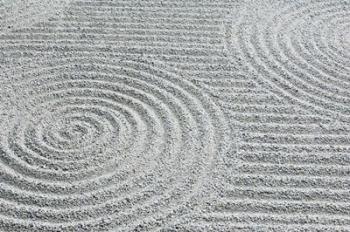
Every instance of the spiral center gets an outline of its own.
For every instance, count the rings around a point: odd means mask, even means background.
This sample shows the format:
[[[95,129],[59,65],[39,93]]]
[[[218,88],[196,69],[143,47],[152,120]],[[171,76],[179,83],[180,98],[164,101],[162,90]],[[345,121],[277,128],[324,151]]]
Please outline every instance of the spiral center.
[[[62,129],[59,131],[59,135],[63,138],[67,139],[68,140],[80,139],[85,135],[87,134],[87,129],[81,126],[77,125],[70,125],[72,126],[67,126]]]

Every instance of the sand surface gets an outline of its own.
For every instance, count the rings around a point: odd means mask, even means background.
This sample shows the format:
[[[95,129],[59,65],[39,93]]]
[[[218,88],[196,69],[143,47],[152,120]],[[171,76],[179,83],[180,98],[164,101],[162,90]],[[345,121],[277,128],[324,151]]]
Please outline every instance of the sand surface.
[[[244,1],[226,0],[27,0],[0,0],[0,232],[59,231],[302,231],[350,231],[350,2],[346,0],[248,0]]]

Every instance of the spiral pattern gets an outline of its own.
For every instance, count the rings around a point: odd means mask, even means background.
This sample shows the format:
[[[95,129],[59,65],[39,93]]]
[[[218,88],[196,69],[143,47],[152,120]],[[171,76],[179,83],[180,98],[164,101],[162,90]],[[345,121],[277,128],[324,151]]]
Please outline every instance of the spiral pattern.
[[[350,113],[350,80],[350,48],[349,44],[350,26],[350,5],[348,1],[320,1],[270,1],[265,5],[257,3],[249,4],[250,9],[246,11],[241,10],[236,21],[226,27],[226,42],[228,50],[239,60],[241,64],[251,72],[258,82],[275,92],[309,109],[328,115],[338,114],[344,120],[348,121]]]
[[[0,219],[2,229],[11,228],[11,231],[100,231],[118,228],[118,230],[148,230],[159,227],[166,222],[187,212],[186,204],[203,190],[206,172],[218,152],[223,152],[227,139],[228,128],[221,112],[210,99],[192,84],[178,77],[160,65],[152,65],[146,61],[120,60],[104,60],[96,58],[88,61],[81,59],[62,61],[57,61],[55,66],[35,70],[20,77],[13,88],[19,97],[16,116],[7,118],[5,129],[1,134],[0,159],[1,184]]]

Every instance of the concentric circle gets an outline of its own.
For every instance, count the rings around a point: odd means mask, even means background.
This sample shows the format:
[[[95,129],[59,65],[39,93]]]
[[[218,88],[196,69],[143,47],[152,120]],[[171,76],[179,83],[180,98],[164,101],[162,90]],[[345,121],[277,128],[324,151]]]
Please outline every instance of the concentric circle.
[[[350,114],[350,51],[349,42],[350,14],[350,3],[346,1],[271,1],[265,5],[254,2],[248,6],[252,8],[239,11],[237,20],[226,27],[226,43],[229,50],[252,75],[256,77],[257,81],[271,90],[300,104],[307,108],[324,114],[331,115],[337,114],[342,119],[348,121]]]
[[[95,58],[88,61],[81,59],[57,62],[54,67],[36,70],[19,77],[13,90],[18,94],[18,117],[9,117],[4,124],[1,141],[1,178],[0,221],[3,228],[17,228],[11,231],[103,231],[117,228],[121,230],[147,230],[158,227],[167,221],[186,213],[185,205],[202,191],[205,184],[205,176],[216,154],[222,152],[227,141],[228,128],[221,112],[209,98],[193,85],[170,72],[160,65],[152,65],[144,61],[120,60],[107,61]]]

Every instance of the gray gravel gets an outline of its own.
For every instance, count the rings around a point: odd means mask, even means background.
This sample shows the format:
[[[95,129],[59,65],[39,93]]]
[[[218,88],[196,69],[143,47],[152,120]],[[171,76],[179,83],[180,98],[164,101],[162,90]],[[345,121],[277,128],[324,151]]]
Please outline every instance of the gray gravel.
[[[244,1],[222,0],[165,1],[155,0],[132,1],[78,0],[0,0],[0,231],[95,231],[350,231],[350,1],[318,0],[248,0]]]

